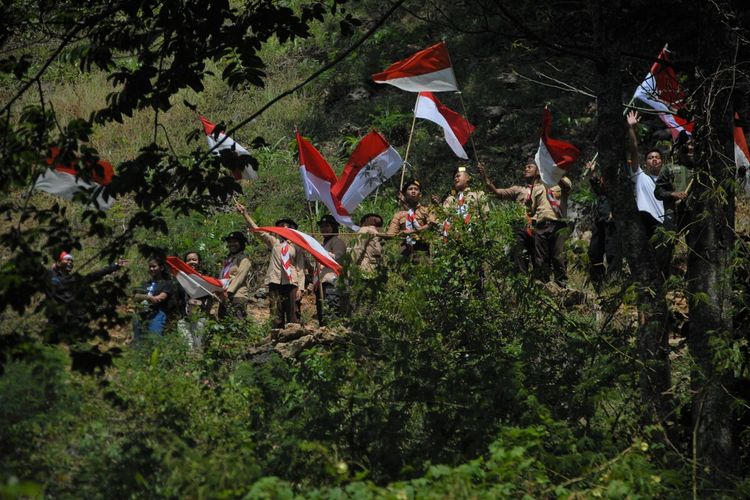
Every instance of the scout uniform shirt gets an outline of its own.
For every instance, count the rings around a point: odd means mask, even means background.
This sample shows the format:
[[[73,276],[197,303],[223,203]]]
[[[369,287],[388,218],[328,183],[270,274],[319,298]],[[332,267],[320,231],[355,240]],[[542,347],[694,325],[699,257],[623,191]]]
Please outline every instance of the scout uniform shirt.
[[[229,283],[226,290],[228,294],[237,299],[245,300],[250,298],[250,295],[247,280],[251,266],[250,258],[243,252],[241,252],[231,256],[224,261],[223,267],[220,275],[220,279],[228,279]]]
[[[349,250],[352,260],[360,269],[363,273],[370,274],[375,273],[382,257],[382,245],[381,238],[377,237],[378,232],[377,228],[372,226],[362,226],[358,231],[358,236]]]
[[[514,185],[507,188],[499,189],[495,191],[496,196],[500,199],[510,201],[514,201],[520,204],[525,204],[530,192],[530,186],[522,186]]]
[[[484,218],[488,215],[489,209],[486,196],[483,191],[473,191],[468,187],[463,191],[449,196],[443,201],[443,206],[446,210],[453,211],[464,218],[464,222],[469,223],[472,213],[476,213],[476,207],[479,207],[481,216]]]
[[[346,252],[346,244],[337,236],[332,236],[322,245],[333,257],[338,262],[343,257]],[[319,272],[318,280],[322,283],[331,283],[335,281],[337,276],[335,272],[329,267],[323,267],[321,270],[318,266]]]
[[[415,209],[402,210],[396,213],[393,217],[388,228],[387,234],[394,236],[403,231],[409,229],[415,231],[427,227],[436,223],[434,216],[427,207],[417,204]],[[407,251],[411,249],[427,250],[427,244],[421,241],[418,233],[407,235],[402,245],[402,250]]]
[[[285,239],[280,239],[267,233],[256,233],[271,249],[271,254],[266,275],[266,283],[269,284],[293,285],[303,291],[305,282],[304,268],[305,264],[304,251],[296,245],[289,242]]]
[[[531,185],[525,204],[528,216],[532,224],[539,223],[545,221],[553,221],[558,219],[558,216],[551,204],[548,195],[548,191],[544,184],[540,182],[536,182]]]

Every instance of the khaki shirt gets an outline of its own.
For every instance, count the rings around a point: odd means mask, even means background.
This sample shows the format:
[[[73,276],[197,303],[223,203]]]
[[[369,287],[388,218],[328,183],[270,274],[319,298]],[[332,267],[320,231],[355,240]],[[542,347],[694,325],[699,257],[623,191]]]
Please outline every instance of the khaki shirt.
[[[224,263],[224,269],[227,269],[220,278],[227,278],[230,280],[226,290],[228,294],[232,294],[234,298],[241,299],[250,299],[250,294],[248,281],[249,273],[251,266],[251,262],[248,256],[244,253],[238,253],[227,259]]]
[[[568,200],[572,187],[572,182],[567,176],[563,176],[559,183],[548,189],[558,201],[560,210],[561,218],[567,218]]]
[[[382,243],[381,238],[377,237],[378,232],[377,228],[370,226],[365,226],[360,228],[357,234],[361,236],[356,237],[352,246],[349,250],[353,263],[359,267],[363,273],[375,273],[382,257]]]
[[[323,246],[333,257],[338,262],[343,257],[346,252],[346,244],[337,236],[333,236],[326,241]],[[323,267],[320,272],[319,279],[321,283],[329,283],[334,281],[337,276],[333,269],[327,267]]]
[[[482,218],[486,218],[489,213],[489,208],[486,195],[483,191],[473,191],[469,188],[466,188],[463,192],[464,198],[464,202],[469,214],[476,214],[477,208],[478,207]],[[450,195],[443,201],[443,207],[450,212],[457,213],[458,209],[458,199],[460,194],[458,193],[455,195]]]
[[[528,216],[531,218],[532,222],[541,222],[547,220],[557,220],[558,218],[547,197],[547,188],[540,182],[532,184],[531,191],[526,201],[526,207]]]
[[[417,204],[416,210],[414,208],[415,217],[415,221],[420,229],[436,224],[436,220],[433,214],[427,207]],[[406,230],[406,225],[408,213],[408,209],[395,213],[389,225],[387,232],[388,235],[396,235],[400,232]]]
[[[530,189],[529,186],[522,186],[514,185],[507,188],[495,190],[495,194],[499,199],[510,201],[514,201],[520,204],[525,204],[527,199],[529,196]]]
[[[292,272],[292,276],[290,281],[283,267],[281,253],[283,245],[283,241],[276,237],[267,233],[259,232],[254,234],[261,238],[268,247],[272,249],[266,275],[266,284],[293,284],[303,291],[305,284],[305,272],[304,274],[305,262],[304,251],[299,247],[293,243],[289,243],[289,253]]]

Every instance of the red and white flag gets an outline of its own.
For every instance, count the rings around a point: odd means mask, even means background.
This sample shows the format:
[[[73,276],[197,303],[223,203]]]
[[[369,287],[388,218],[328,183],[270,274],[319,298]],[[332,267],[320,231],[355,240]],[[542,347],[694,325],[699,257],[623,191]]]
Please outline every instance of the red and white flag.
[[[332,195],[341,201],[341,205],[349,212],[353,211],[361,202],[366,197],[401,168],[403,161],[399,154],[386,140],[380,133],[372,131],[360,140],[345,167],[341,176],[332,189]]]
[[[341,265],[334,260],[326,249],[313,237],[303,232],[290,228],[274,226],[266,226],[253,229],[254,232],[266,232],[276,234],[302,248],[313,256],[321,265],[332,269],[336,275],[339,275],[342,269]]]
[[[550,136],[552,117],[550,110],[545,107],[539,148],[535,156],[535,162],[539,170],[540,176],[543,183],[548,186],[553,186],[557,184],[570,166],[573,164],[580,154],[580,151],[573,145],[565,141],[551,138]]]
[[[634,96],[655,110],[659,111],[659,117],[670,129],[674,141],[682,131],[690,135],[692,134],[694,124],[675,114],[684,107],[685,95],[677,78],[673,68],[667,64],[661,64],[668,61],[668,50],[665,46],[652,66],[650,71],[644,80],[635,91]]]
[[[406,59],[394,63],[382,72],[372,75],[373,80],[377,83],[386,83],[411,92],[434,91],[457,91],[458,87],[452,65],[445,42],[441,42],[418,52]]]
[[[734,130],[734,149],[736,166],[739,168],[743,167],[747,169],[750,165],[750,153],[743,128],[741,126],[735,125]],[[739,119],[738,113],[735,113],[735,120]]]
[[[204,117],[200,116],[209,147],[213,156],[217,157],[222,164],[231,170],[233,176],[236,180],[245,179],[253,180],[257,178],[257,164],[253,159],[249,152],[242,146],[234,141],[231,137],[226,136],[223,132],[216,129],[216,125],[208,120]]]
[[[52,147],[46,163],[51,167],[37,178],[34,185],[34,189],[50,193],[69,200],[73,198],[76,193],[86,190],[92,190],[91,195],[92,204],[103,210],[109,209],[114,202],[114,197],[109,195],[106,188],[111,182],[114,175],[114,168],[110,163],[100,159],[96,164],[86,161],[83,167],[76,168],[80,158],[74,157],[71,162],[63,163],[60,158],[61,153],[60,148]]]
[[[443,128],[446,141],[453,151],[459,158],[468,159],[468,156],[463,147],[475,129],[476,128],[461,115],[443,105],[431,92],[420,92],[417,101],[414,112],[416,117],[429,120],[439,125]]]
[[[230,280],[210,277],[199,273],[193,268],[178,257],[170,256],[165,260],[173,275],[186,292],[190,298],[199,298],[219,293],[223,291]]]
[[[296,132],[299,155],[300,171],[305,191],[306,199],[312,201],[317,200],[323,202],[338,222],[357,231],[358,227],[353,222],[348,212],[342,205],[338,197],[333,195],[332,190],[337,182],[337,178],[331,167],[316,148]]]

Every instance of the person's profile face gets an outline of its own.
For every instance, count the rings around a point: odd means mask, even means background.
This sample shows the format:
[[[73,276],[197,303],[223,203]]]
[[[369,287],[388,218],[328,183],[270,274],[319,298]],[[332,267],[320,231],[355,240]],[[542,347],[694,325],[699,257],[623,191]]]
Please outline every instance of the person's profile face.
[[[524,167],[524,171],[523,175],[525,179],[532,179],[537,177],[538,175],[538,170],[537,166],[533,163],[529,163]]]
[[[454,176],[453,188],[459,191],[464,190],[469,184],[470,177],[468,173],[464,171],[459,171]]]

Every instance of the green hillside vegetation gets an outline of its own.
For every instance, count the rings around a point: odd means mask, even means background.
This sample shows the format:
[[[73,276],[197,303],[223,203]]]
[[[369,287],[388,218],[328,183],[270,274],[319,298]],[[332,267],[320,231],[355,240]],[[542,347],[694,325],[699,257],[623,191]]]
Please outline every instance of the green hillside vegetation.
[[[640,82],[666,34],[630,38],[597,15],[596,3],[566,8],[552,2],[508,2],[502,6],[438,1],[424,7],[407,1],[343,61],[230,134],[258,160],[258,180],[234,182],[218,162],[200,160],[207,150],[199,114],[229,130],[278,96],[294,88],[361,38],[390,6],[367,0],[356,2],[166,2],[153,9],[165,24],[149,34],[150,9],[103,2],[84,8],[65,2],[48,8],[60,18],[59,28],[40,14],[21,16],[25,2],[11,2],[1,8],[0,102],[9,104],[2,120],[3,216],[0,225],[2,320],[0,327],[0,498],[637,498],[740,498],[748,496],[748,333],[741,326],[748,316],[750,261],[747,198],[734,198],[734,180],[715,184],[701,200],[725,207],[736,237],[726,250],[732,254],[716,281],[730,284],[719,309],[711,289],[696,293],[688,283],[700,246],[680,233],[671,278],[654,288],[629,254],[627,271],[596,293],[587,278],[586,231],[590,230],[594,200],[582,167],[599,150],[608,183],[622,174],[626,134],[620,106]],[[132,288],[147,279],[147,259],[159,251],[178,256],[197,249],[214,275],[226,257],[225,235],[247,228],[233,204],[240,200],[261,226],[289,216],[313,234],[326,207],[305,200],[299,173],[295,127],[321,151],[339,175],[358,140],[374,127],[404,156],[417,95],[372,82],[369,75],[443,38],[447,42],[462,94],[440,93],[442,101],[478,127],[468,148],[473,175],[480,160],[498,187],[519,183],[526,159],[537,151],[543,106],[553,109],[553,135],[578,145],[582,155],[571,171],[576,233],[566,244],[570,289],[553,289],[517,272],[510,257],[514,228],[525,222],[523,207],[493,199],[487,220],[455,228],[446,243],[435,229],[431,265],[403,264],[397,239],[385,244],[384,264],[374,277],[364,277],[346,257],[339,281],[347,314],[323,331],[331,338],[288,356],[258,349],[278,336],[265,319],[209,321],[201,349],[191,349],[172,324],[163,337],[131,344]],[[113,71],[137,72],[146,67],[143,47],[126,50],[114,44],[151,37],[154,47],[189,29],[190,9],[233,9],[235,23],[250,17],[257,46],[226,34],[229,49],[203,54],[208,74],[195,85],[178,51],[160,62],[180,89],[144,90],[134,112],[115,117],[113,94],[131,87],[111,83]],[[83,199],[68,201],[28,189],[45,166],[47,146],[68,144],[84,156],[88,147],[123,174],[122,193],[108,212],[93,211]],[[75,253],[77,271],[87,273],[123,256],[130,266],[84,290],[78,300],[91,306],[82,331],[55,332],[45,305],[45,273],[62,249]],[[424,202],[447,195],[458,163],[435,124],[418,119],[410,148],[407,174],[422,180]],[[11,99],[41,68],[77,15],[82,26],[108,8],[117,9],[123,34],[110,33],[115,64],[98,68],[94,28],[64,50],[16,102]],[[582,58],[575,51],[606,38],[626,56],[614,71],[624,90],[607,102],[602,61]],[[388,222],[398,207],[398,173],[359,206],[352,218],[376,211]],[[726,468],[703,443],[716,414],[730,417],[733,453]],[[707,50],[684,29],[674,33],[676,56],[685,68]],[[249,241],[254,291],[263,286],[268,250],[260,241]],[[639,128],[643,145],[672,143],[653,114]],[[708,400],[706,416],[696,409],[703,385],[719,385],[727,399]],[[635,1],[621,12],[645,34],[653,21],[637,13],[645,2]],[[725,315],[719,327],[703,327],[698,316],[702,304]],[[558,35],[541,43],[512,20],[533,18],[537,32]],[[733,2],[718,2],[740,27],[748,21]],[[647,345],[649,331],[659,331],[667,347],[657,353]],[[624,180],[613,197],[617,214],[624,200],[633,190]],[[206,21],[204,42],[213,48],[221,28]],[[263,61],[265,74],[260,83],[245,49]],[[656,403],[648,392],[657,392],[664,363],[669,384]],[[708,334],[709,362],[691,341]],[[674,1],[688,19],[705,8]],[[305,327],[317,331],[307,292]],[[626,252],[645,239],[622,233]],[[620,130],[602,130],[606,116],[622,122]],[[596,23],[609,26],[616,35],[597,37]],[[298,18],[262,10],[289,7]],[[748,116],[745,96],[731,107]],[[226,78],[237,60],[248,70]],[[603,151],[607,140],[623,144],[615,152]],[[24,53],[31,53],[27,69],[16,60]],[[131,14],[144,23],[124,23]],[[471,187],[483,187],[478,174]]]

